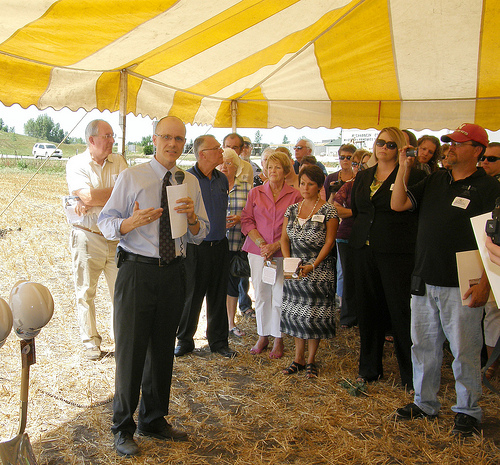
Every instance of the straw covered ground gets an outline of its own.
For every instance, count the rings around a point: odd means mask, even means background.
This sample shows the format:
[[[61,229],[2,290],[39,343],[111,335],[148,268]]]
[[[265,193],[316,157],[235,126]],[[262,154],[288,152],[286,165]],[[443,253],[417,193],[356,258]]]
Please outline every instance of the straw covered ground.
[[[500,464],[500,397],[485,389],[481,404],[485,413],[482,437],[459,441],[450,435],[453,417],[454,390],[450,354],[444,358],[441,397],[443,408],[439,420],[396,423],[393,417],[395,409],[411,401],[412,397],[398,386],[397,367],[391,343],[385,346],[385,379],[369,385],[367,392],[356,396],[346,381],[354,379],[357,372],[358,333],[356,329],[340,330],[335,339],[322,342],[318,355],[320,374],[318,380],[307,380],[303,375],[284,377],[280,370],[289,364],[293,356],[293,340],[286,338],[286,354],[283,360],[271,361],[266,353],[256,356],[247,353],[256,338],[254,319],[242,319],[239,323],[249,334],[241,340],[231,339],[230,343],[241,355],[232,361],[209,354],[201,322],[195,353],[176,360],[171,399],[171,422],[190,433],[190,442],[176,443],[139,438],[141,455],[132,459],[120,458],[114,453],[110,428],[114,373],[113,345],[108,331],[111,308],[104,283],[100,283],[97,303],[105,356],[95,363],[83,360],[75,318],[75,305],[68,244],[69,229],[62,212],[61,197],[66,191],[65,178],[60,175],[43,175],[36,178],[0,219],[0,297],[7,299],[13,285],[22,278],[41,282],[49,288],[55,300],[55,316],[36,339],[37,362],[31,369],[27,431],[39,464],[104,464],[125,463],[148,464],[412,464]],[[12,333],[0,353],[0,441],[17,435],[21,364],[19,341]],[[30,176],[14,170],[0,169],[0,212]]]

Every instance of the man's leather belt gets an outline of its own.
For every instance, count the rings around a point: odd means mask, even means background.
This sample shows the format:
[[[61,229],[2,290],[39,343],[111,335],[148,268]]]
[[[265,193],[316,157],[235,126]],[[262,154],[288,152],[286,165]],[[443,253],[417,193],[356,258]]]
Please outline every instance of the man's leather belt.
[[[73,224],[72,226],[75,228],[81,229],[85,231],[93,233],[104,237],[104,236],[101,232],[97,231],[94,231],[86,227],[79,225]]]
[[[128,252],[122,251],[124,261],[130,261],[162,267],[169,266],[173,265],[181,260],[181,257],[179,256],[168,262],[159,258],[148,257]]]
[[[226,238],[222,238],[224,239],[211,241],[203,240],[199,245],[211,246],[209,247],[211,247],[219,244],[226,240]]]

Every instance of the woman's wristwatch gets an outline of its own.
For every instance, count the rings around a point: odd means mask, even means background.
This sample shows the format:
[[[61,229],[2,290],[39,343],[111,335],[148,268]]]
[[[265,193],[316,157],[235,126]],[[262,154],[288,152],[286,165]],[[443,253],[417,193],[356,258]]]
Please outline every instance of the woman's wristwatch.
[[[189,222],[189,219],[188,221],[188,225],[191,226],[195,226],[199,221],[197,216],[196,215],[196,220],[192,223]]]
[[[263,238],[259,237],[259,238],[255,240],[255,244],[259,247],[266,242],[265,241]]]

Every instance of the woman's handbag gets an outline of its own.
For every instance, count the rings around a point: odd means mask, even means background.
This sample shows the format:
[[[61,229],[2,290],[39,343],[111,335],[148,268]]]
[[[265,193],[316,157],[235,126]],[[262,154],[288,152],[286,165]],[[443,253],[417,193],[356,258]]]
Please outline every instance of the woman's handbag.
[[[240,250],[235,253],[230,262],[229,270],[231,275],[235,277],[239,277],[242,278],[246,277],[250,277],[251,274],[250,267],[248,260],[247,253],[241,250]]]

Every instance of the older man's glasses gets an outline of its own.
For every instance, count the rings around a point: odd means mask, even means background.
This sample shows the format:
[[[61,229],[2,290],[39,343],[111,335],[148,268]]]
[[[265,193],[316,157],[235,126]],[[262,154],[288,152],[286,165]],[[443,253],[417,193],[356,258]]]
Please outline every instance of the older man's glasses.
[[[296,150],[300,150],[308,147],[304,146],[296,146],[292,149]]]
[[[107,134],[103,135],[96,135],[92,137],[101,137],[107,139],[116,138],[116,134]]]
[[[382,139],[377,139],[376,142],[376,146],[380,147],[381,148],[385,146],[389,149],[392,150],[397,149],[397,143],[392,141],[386,141]]]
[[[213,148],[209,148],[200,150],[200,152],[209,151],[219,151],[223,148],[220,145],[218,146]]]

